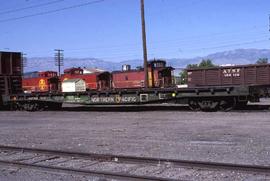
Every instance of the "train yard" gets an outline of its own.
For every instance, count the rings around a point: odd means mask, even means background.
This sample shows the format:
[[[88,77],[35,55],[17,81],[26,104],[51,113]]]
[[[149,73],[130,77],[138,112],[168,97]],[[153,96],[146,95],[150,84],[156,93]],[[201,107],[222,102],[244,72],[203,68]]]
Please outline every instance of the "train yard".
[[[269,179],[268,173],[270,145],[268,138],[269,136],[269,111],[250,111],[223,113],[196,113],[188,111],[175,111],[135,112],[37,112],[15,112],[11,115],[6,112],[1,112],[0,124],[2,129],[0,139],[1,145],[8,145],[12,147],[2,147],[0,156],[2,161],[0,168],[0,178],[8,177],[13,180],[20,180],[25,177],[24,173],[39,173],[32,177],[38,181],[44,173],[49,178],[60,178],[86,180],[97,180],[101,178],[109,180],[127,180],[128,176],[132,180],[146,178],[150,179],[201,180],[243,180],[251,178],[254,180]],[[127,178],[120,178],[119,172]],[[97,174],[107,173],[106,177]]]
[[[145,0],[140,0],[141,32],[142,48],[138,46],[138,29],[136,2],[115,2],[99,0],[80,2],[59,0],[39,3],[29,2],[3,3],[0,22],[4,25],[1,34],[2,47],[0,57],[0,181],[64,181],[187,181],[255,181],[270,180],[270,68],[267,30],[264,21],[268,11],[268,2],[213,3],[147,1],[149,18],[145,19]],[[75,11],[57,16],[55,14],[72,9]],[[139,63],[139,53],[142,49],[143,62]],[[54,60],[48,53],[54,49]],[[91,5],[95,9],[82,9]],[[145,35],[149,30],[153,33],[149,36]],[[149,20],[150,29],[145,31]],[[48,14],[52,15],[42,19],[41,17]],[[36,16],[40,17],[39,21],[34,20]],[[17,24],[8,24],[15,20]],[[100,6],[107,3],[107,7]],[[22,21],[29,18],[29,22]]]
[[[149,74],[148,87],[145,86],[143,69],[131,70],[128,66],[121,71],[109,72],[97,72],[84,74],[80,68],[72,68],[64,71],[63,75],[58,76],[56,72],[47,71],[28,75],[30,78],[23,77],[21,70],[21,54],[12,52],[0,52],[0,91],[1,95],[0,108],[10,110],[0,112],[0,124],[1,128],[0,139],[0,172],[0,179],[17,180],[23,180],[29,177],[24,174],[28,173],[33,180],[39,180],[46,174],[46,180],[75,180],[101,180],[224,180],[269,179],[270,162],[269,157],[270,150],[269,135],[269,104],[261,105],[256,104],[263,97],[269,97],[270,77],[270,64],[234,66],[225,68],[221,67],[206,69],[193,69],[187,70],[188,78],[188,85],[180,88],[172,83],[171,67],[166,67],[166,61],[160,60],[149,61],[147,69]],[[213,111],[222,111],[217,114]],[[232,109],[236,110],[228,113]],[[208,111],[204,113],[199,111]]]
[[[146,68],[132,69],[125,65],[122,71],[106,72],[99,72],[83,73],[83,69],[79,68],[73,68],[65,70],[63,74],[59,75],[55,72],[49,71],[32,73],[27,76],[23,75],[21,64],[22,58],[20,52],[0,52],[0,60],[1,64],[0,71],[0,91],[1,95],[0,104],[0,109],[7,108],[13,110],[17,110],[38,111],[48,109],[53,110],[60,109],[63,103],[70,103],[84,105],[135,105],[161,103],[188,104],[190,109],[196,111],[228,111],[232,109],[246,106],[248,102],[257,102],[263,97],[269,97],[270,77],[270,64],[259,64],[198,69],[187,69],[187,86],[180,88],[173,84],[172,77],[172,67],[168,67],[165,60],[153,60],[148,62]],[[148,73],[148,79],[144,81],[143,76]]]

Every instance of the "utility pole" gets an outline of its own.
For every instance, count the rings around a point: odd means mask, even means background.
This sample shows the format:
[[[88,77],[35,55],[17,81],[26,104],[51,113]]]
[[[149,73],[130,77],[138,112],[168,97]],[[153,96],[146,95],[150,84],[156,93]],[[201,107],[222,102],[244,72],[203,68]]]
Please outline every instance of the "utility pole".
[[[142,35],[143,49],[144,65],[144,72],[145,76],[144,81],[144,87],[146,88],[150,87],[148,85],[148,68],[147,53],[146,36],[145,20],[144,5],[144,0],[141,0],[141,17],[142,31]]]
[[[60,78],[61,74],[61,66],[63,66],[64,57],[63,52],[64,50],[59,49],[55,49],[55,65],[58,66],[58,74]]]

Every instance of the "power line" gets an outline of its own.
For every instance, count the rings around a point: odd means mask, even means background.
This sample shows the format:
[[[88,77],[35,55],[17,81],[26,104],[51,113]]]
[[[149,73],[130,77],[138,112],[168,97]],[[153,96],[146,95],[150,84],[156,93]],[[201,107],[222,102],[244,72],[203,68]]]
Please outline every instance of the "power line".
[[[232,32],[226,32],[228,33],[207,34],[194,36],[190,36],[183,38],[179,39],[175,38],[174,40],[166,40],[156,41],[152,41],[148,43],[151,47],[158,45],[159,48],[162,43],[164,47],[171,47],[171,45],[173,45],[177,44],[177,46],[183,46],[191,44],[193,48],[195,43],[195,45],[199,45],[200,42],[205,41],[208,39],[219,38],[221,38],[220,35],[226,35],[231,36],[232,34]],[[134,48],[139,48],[141,43],[137,42],[136,43],[116,44],[108,46],[101,46],[87,47],[83,47],[79,48],[71,49],[66,48],[65,50],[70,52],[81,51],[87,51],[103,49],[114,50],[121,50],[124,48],[126,49],[127,47],[131,49],[129,50],[134,50]],[[268,38],[268,33],[260,32],[255,32],[257,33],[255,37],[251,36],[253,34],[246,36],[250,39],[251,37],[252,39],[257,38],[261,38],[261,37],[263,34],[263,38],[264,38],[266,34]],[[240,32],[234,31],[234,34],[243,34],[243,32]],[[258,34],[261,35],[260,37],[257,37]],[[222,42],[225,43],[227,42]],[[205,44],[204,42],[203,45]]]
[[[21,11],[29,9],[41,7],[46,6],[57,3],[64,1],[66,0],[54,0],[56,1],[51,1],[46,3],[42,3],[26,7],[14,9],[9,10],[0,12],[0,15],[5,14],[7,14]]]
[[[222,48],[232,48],[238,46],[245,45],[256,44],[269,41],[268,39],[257,39],[259,40],[240,42],[224,42],[220,44],[209,46],[209,45],[204,48],[202,47],[195,48],[197,47],[187,48],[183,47],[183,52],[198,51],[212,50]],[[123,52],[117,52],[111,53],[107,56],[101,55],[92,55],[93,57],[101,59],[109,59],[122,58],[120,59],[126,58],[135,57],[133,58],[140,57],[140,51],[138,50],[136,51],[121,53]],[[151,55],[151,57],[155,54],[160,53],[160,51],[156,52],[157,50],[149,48],[149,55]],[[172,49],[175,47],[169,47],[171,46],[167,47],[171,50],[168,51],[164,49],[163,54],[165,53],[165,54],[170,52],[174,53],[177,51]],[[73,51],[69,51],[67,52],[71,52]]]
[[[23,16],[19,17],[11,18],[0,20],[0,23],[5,22],[13,21],[27,18],[38,16],[49,14],[53,13],[67,10],[81,7],[90,5],[100,3],[106,0],[94,0],[96,1],[86,2],[88,3],[83,3],[71,6],[65,7],[66,8],[61,8],[53,10],[41,12],[33,14]]]
[[[174,49],[182,49],[183,51],[190,50],[196,50],[213,49],[225,47],[241,45],[257,43],[269,41],[268,36],[264,35],[262,36],[254,37],[253,41],[243,40],[237,40],[223,41],[207,43],[203,42],[199,39],[195,41],[185,42],[186,41],[178,42],[178,44],[165,44],[165,46],[159,46],[161,45],[156,46],[152,43],[149,44],[149,52],[156,52],[156,51],[160,52],[161,47],[163,51],[168,52],[167,50],[169,50],[169,52],[173,52],[177,51]],[[68,53],[74,52],[73,53],[87,52],[96,54],[97,50],[106,50],[105,52],[111,51],[110,55],[118,56],[119,54],[120,56],[127,55],[134,55],[134,54],[138,55],[138,54],[141,50],[140,44],[138,42],[136,48],[135,46],[127,47],[127,44],[117,45],[112,46],[108,47],[104,46],[86,47],[82,48],[70,49],[66,46],[65,49]],[[43,51],[32,51],[31,53],[37,54],[48,53],[52,51],[50,50],[45,50]],[[124,54],[123,51],[123,47],[124,49]]]
[[[218,46],[212,47],[201,48],[195,49],[187,49],[190,50],[205,50],[223,48],[237,46],[243,45],[254,44],[258,43],[265,42],[269,41],[269,39],[265,40],[267,39],[261,39],[263,40],[258,40],[246,42],[240,43],[230,44]]]
[[[162,49],[164,51],[168,50],[173,50],[174,53],[176,51],[172,49],[178,48],[177,49],[181,48],[182,49],[188,49],[193,48],[191,49],[198,48],[203,49],[203,47],[207,46],[207,45],[212,47],[235,44],[239,44],[240,43],[248,41],[246,40],[241,40],[235,41],[237,40],[225,41],[220,41],[219,43],[215,42],[209,43],[201,42],[197,40],[198,41],[188,42],[178,42],[178,44],[167,44],[164,46],[157,45],[157,46],[154,44],[149,44],[149,52],[157,51],[161,51],[158,49]],[[138,53],[137,52],[141,51],[141,48],[138,42],[138,46],[137,47],[119,47],[119,48],[111,46],[112,47],[96,47],[80,49],[70,49],[66,48],[65,50],[69,52],[76,52],[74,53],[84,52],[95,53],[97,49],[98,50],[106,50],[105,52],[109,51],[112,52],[113,55],[117,54],[118,55],[123,55],[123,48],[125,53],[130,53],[134,54],[134,52]],[[260,37],[257,37],[257,41],[259,38],[259,40],[263,38],[268,39],[268,37],[264,36]]]
[[[209,43],[204,41],[202,42],[198,41],[188,42],[180,42],[176,44],[170,44],[163,46],[155,46],[154,44],[150,44],[149,48],[153,50],[156,49],[161,49],[162,47],[162,50],[170,49],[175,48],[179,48],[183,49],[187,48],[191,48],[193,49],[199,47],[197,48],[208,46],[206,45],[215,46],[225,45],[236,44],[240,44],[238,43],[249,41],[246,39],[240,39],[238,40],[223,41],[209,42]],[[255,41],[263,39],[268,41],[268,36],[262,36],[258,37],[252,38],[253,41]]]
[[[205,46],[206,44],[202,38],[203,37],[195,39],[196,38],[195,36],[193,40],[191,36],[190,39],[183,39],[179,41],[173,42],[175,43],[165,43],[168,41],[160,41],[159,44],[151,42],[149,44],[149,49],[152,51],[156,49],[161,48],[164,50],[166,49],[179,48],[183,48],[183,49],[191,47],[194,49],[194,48],[199,47],[199,48]],[[70,49],[66,47],[65,50],[69,52],[92,52],[90,51],[96,52],[96,50],[101,50],[101,49],[105,50],[109,50],[114,52],[119,53],[123,52],[123,48],[124,48],[126,53],[127,52],[141,51],[141,47],[139,42],[135,43],[129,44],[122,44],[107,46],[102,46],[86,47],[80,48]],[[221,41],[217,42],[207,43],[207,45],[216,46],[231,44],[238,43],[242,41],[243,42],[242,38],[238,40],[234,39],[232,42],[232,40],[228,41]],[[252,39],[256,40],[257,39],[268,38],[268,34],[266,37],[266,34],[262,34],[263,36],[252,37]],[[51,51],[49,50],[47,51],[37,51],[33,53],[47,53]],[[208,36],[209,39],[212,36]],[[250,40],[251,36],[249,36]],[[164,42],[164,45],[160,45],[163,44]]]

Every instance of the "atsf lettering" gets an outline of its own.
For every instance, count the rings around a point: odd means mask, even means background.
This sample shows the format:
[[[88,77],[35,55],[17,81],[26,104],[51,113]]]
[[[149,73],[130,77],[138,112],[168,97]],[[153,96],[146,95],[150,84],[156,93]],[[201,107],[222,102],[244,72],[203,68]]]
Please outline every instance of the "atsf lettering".
[[[223,72],[224,77],[240,77],[240,68],[235,68],[231,69],[224,69]]]

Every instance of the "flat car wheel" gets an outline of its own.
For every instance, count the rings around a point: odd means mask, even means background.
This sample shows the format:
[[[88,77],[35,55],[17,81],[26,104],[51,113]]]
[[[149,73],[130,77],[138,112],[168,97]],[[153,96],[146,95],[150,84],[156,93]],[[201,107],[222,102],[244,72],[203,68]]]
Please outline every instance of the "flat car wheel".
[[[197,101],[194,100],[190,100],[188,104],[189,104],[189,108],[193,111],[200,111],[200,107]]]
[[[222,111],[229,111],[235,108],[236,104],[235,98],[230,98],[232,99],[228,99],[224,100],[226,99],[220,101],[219,105],[219,109]]]

